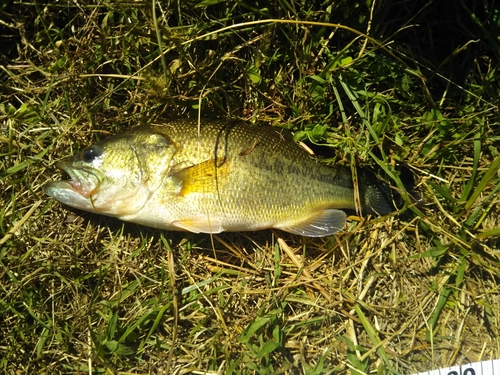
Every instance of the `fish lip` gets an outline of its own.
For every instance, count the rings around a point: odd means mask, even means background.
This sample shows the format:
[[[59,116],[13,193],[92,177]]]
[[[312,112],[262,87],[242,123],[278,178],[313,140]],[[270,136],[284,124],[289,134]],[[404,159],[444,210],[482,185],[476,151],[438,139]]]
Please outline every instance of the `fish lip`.
[[[76,170],[83,170],[87,173],[92,175],[99,181],[101,180],[99,175],[96,172],[94,168],[76,168],[69,165],[64,162],[60,161],[54,165],[59,169],[65,173],[66,173],[70,180],[57,181],[61,184],[64,184],[64,188],[68,188],[76,192],[86,198],[88,198],[93,195],[97,191],[99,184],[92,186],[83,183],[80,175]],[[59,187],[63,187],[60,184]]]
[[[55,166],[59,169],[64,172],[69,176],[69,180],[63,180],[59,182],[64,183],[66,183],[70,185],[72,189],[78,192],[81,190],[81,185],[82,187],[81,181],[77,174],[73,171],[74,170],[65,163],[60,161],[58,162],[57,162]]]

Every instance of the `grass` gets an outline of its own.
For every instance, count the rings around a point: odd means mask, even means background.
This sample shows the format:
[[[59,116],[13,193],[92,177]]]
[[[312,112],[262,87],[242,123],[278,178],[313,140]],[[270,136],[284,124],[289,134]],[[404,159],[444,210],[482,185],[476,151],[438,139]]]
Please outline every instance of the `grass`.
[[[499,166],[499,14],[492,0],[472,6],[461,0],[452,5],[423,1],[387,1],[291,2],[280,0],[267,4],[207,0],[171,3],[125,2],[5,2],[1,4],[0,179],[0,372],[8,374],[154,374],[158,373],[229,374],[368,374],[408,374],[456,364],[500,358]],[[196,117],[200,114],[257,121],[291,129],[297,141],[304,141],[328,162],[374,168],[402,190],[406,179],[395,166],[404,163],[413,173],[424,205],[406,208],[413,214],[378,218],[351,218],[345,231],[332,238],[310,239],[273,231],[230,233],[211,236],[158,231],[66,208],[43,195],[42,186],[58,174],[52,164],[95,140],[134,126],[168,117]]]

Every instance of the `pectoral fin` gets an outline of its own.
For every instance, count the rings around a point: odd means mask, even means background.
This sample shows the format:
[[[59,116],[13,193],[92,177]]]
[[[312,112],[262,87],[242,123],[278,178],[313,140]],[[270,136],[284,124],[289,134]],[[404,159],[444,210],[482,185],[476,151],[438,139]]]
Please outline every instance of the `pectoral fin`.
[[[334,209],[326,209],[316,213],[303,221],[289,226],[279,226],[278,228],[291,233],[309,237],[322,237],[332,235],[343,229],[345,225],[346,215],[343,211]]]
[[[179,220],[171,224],[179,229],[195,233],[213,233],[211,234],[221,233],[224,229],[220,220],[216,218],[198,218],[194,219]]]
[[[229,172],[229,161],[220,162],[212,159],[183,169],[173,174],[173,177],[179,181],[182,187],[178,195],[185,196],[191,193],[215,193],[222,184],[226,183]]]

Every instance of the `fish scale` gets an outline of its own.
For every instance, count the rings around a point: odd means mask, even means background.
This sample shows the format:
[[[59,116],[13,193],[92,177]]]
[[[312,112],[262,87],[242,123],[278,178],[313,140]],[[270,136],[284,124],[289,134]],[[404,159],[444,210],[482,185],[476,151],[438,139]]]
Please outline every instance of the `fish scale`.
[[[320,208],[354,208],[351,177],[346,169],[329,167],[314,160],[294,143],[287,141],[276,128],[261,128],[250,125],[243,127],[240,123],[214,122],[203,124],[201,140],[212,139],[209,145],[218,144],[218,151],[213,147],[202,147],[196,162],[219,158],[226,159],[230,166],[227,179],[217,187],[218,194],[205,194],[191,204],[196,207],[209,207],[212,214],[226,216],[227,222],[230,217],[235,221],[225,226],[246,225],[250,226],[260,221],[300,221],[316,212]],[[158,126],[154,129],[162,134],[166,130],[170,138],[183,145],[177,152],[189,160],[198,142],[195,132],[195,123],[186,123],[177,127],[176,132],[171,133],[169,127]],[[331,189],[333,182],[340,186],[337,190]],[[182,201],[178,205],[190,204]],[[343,192],[341,186],[346,186]]]

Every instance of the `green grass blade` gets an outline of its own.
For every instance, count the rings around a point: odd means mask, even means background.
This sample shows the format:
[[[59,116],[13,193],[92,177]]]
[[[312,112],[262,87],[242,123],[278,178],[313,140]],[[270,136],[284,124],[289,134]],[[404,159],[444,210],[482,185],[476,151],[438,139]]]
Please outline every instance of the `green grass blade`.
[[[469,210],[474,203],[478,197],[484,190],[486,186],[491,180],[493,176],[497,175],[500,167],[500,154],[491,164],[483,177],[479,183],[475,188],[473,192],[468,200],[465,205],[465,210]]]
[[[379,339],[375,330],[370,323],[364,314],[359,304],[355,304],[354,307],[356,314],[360,320],[362,324],[364,329],[371,341],[374,346],[378,347],[377,352],[382,360],[383,360],[387,370],[394,374],[398,374],[393,368],[388,356],[384,348]]]

